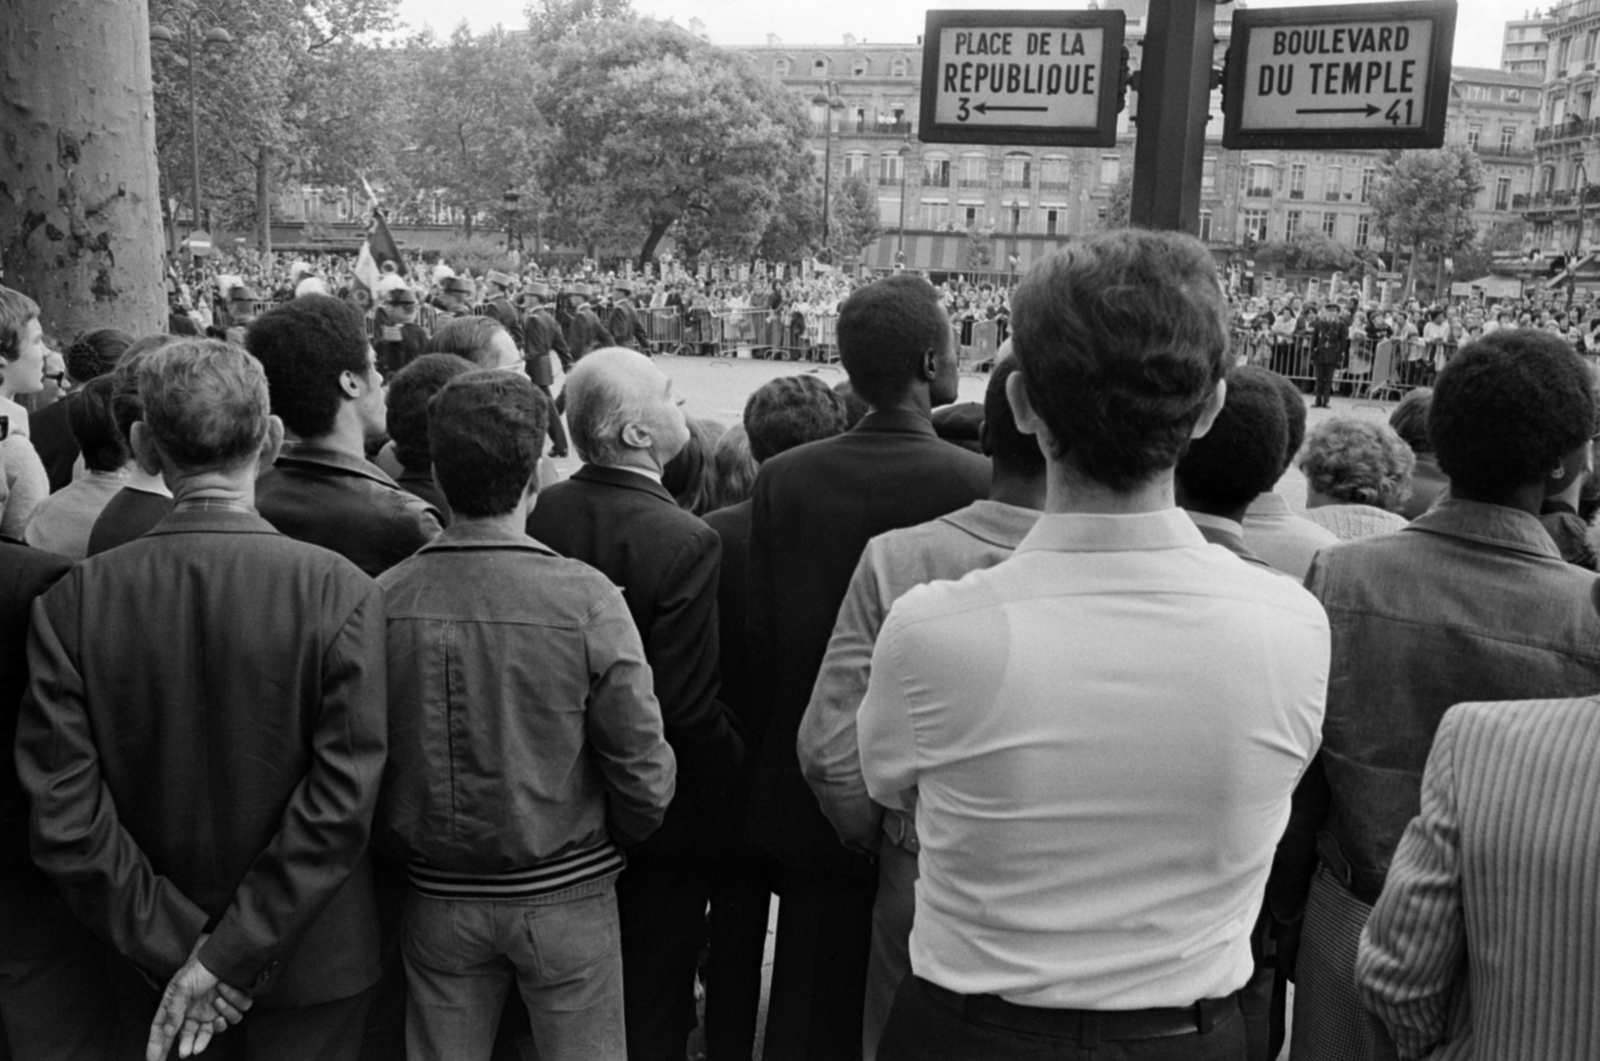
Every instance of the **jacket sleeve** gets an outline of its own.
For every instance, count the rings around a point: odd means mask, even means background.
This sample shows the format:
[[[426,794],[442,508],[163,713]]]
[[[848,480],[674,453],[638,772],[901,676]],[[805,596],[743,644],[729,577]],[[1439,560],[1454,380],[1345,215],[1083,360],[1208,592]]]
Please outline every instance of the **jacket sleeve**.
[[[625,845],[645,840],[660,824],[675,790],[676,762],[672,748],[666,743],[660,708],[652,687],[652,674],[637,630],[619,592],[613,594],[586,623],[585,636],[589,659],[590,683],[585,720],[586,738],[605,780],[608,827],[613,838]]]
[[[858,713],[860,756],[864,780],[871,797],[886,806],[909,811],[913,805],[918,778],[918,761],[915,732],[912,724],[910,705],[906,697],[903,668],[899,665],[902,649],[900,642],[904,626],[892,615],[886,622],[874,648],[867,691]]]
[[[360,863],[367,846],[386,753],[387,731],[386,619],[381,590],[373,582],[343,622],[324,654],[321,679],[321,706],[311,734],[312,752],[309,769],[288,802],[275,835],[253,862],[200,953],[201,962],[224,981],[248,989],[272,974],[303,932],[317,918]]]
[[[31,802],[31,845],[36,865],[54,880],[72,914],[136,965],[165,979],[183,964],[206,923],[206,914],[168,879],[157,874],[142,849],[121,824],[115,802],[103,780],[80,673],[75,580],[70,577],[35,604],[28,648],[30,679],[18,722],[16,752],[17,775]]]
[[[681,774],[714,773],[738,768],[743,756],[743,743],[731,725],[726,708],[716,698],[718,690],[718,630],[717,591],[720,568],[721,543],[716,533],[702,524],[682,544],[668,564],[657,587],[656,616],[646,637],[646,654],[653,663],[655,689],[665,727],[666,736],[677,757]]]
[[[1453,1011],[1467,985],[1466,934],[1462,902],[1460,825],[1455,801],[1453,755],[1461,708],[1446,712],[1435,738],[1423,776],[1420,814],[1411,821],[1400,842],[1383,891],[1363,931],[1356,962],[1356,981],[1365,1005],[1383,1021],[1403,1058],[1424,1057],[1447,1037]]]
[[[843,602],[798,733],[796,748],[801,768],[824,813],[846,845],[876,850],[884,810],[869,797],[862,772],[856,717],[867,690],[873,650],[885,613],[872,562],[874,552],[870,543],[857,566]]]

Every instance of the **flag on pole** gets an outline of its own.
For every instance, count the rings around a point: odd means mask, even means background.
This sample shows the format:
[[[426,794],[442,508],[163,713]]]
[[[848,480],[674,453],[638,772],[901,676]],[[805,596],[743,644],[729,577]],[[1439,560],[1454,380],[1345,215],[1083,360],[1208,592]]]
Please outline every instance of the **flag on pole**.
[[[374,190],[363,174],[359,176],[369,199],[371,210],[365,239],[360,250],[354,269],[356,279],[367,288],[369,295],[376,299],[379,282],[385,273],[384,263],[392,263],[392,273],[402,277],[407,275],[407,267],[389,231]]]

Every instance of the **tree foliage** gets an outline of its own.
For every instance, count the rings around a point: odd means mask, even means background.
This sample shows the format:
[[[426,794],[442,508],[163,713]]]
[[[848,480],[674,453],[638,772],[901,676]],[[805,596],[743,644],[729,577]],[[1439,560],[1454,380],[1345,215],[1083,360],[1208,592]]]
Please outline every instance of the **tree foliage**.
[[[831,201],[829,243],[828,249],[834,264],[857,258],[863,248],[878,238],[881,233],[878,202],[875,192],[865,179],[858,175],[851,175],[834,185]]]
[[[1419,256],[1429,253],[1445,255],[1469,245],[1475,233],[1470,210],[1484,186],[1483,169],[1476,153],[1464,145],[1449,145],[1439,150],[1390,152],[1381,167],[1372,205],[1378,231],[1395,246],[1411,250],[1407,286],[1409,290]]]
[[[1131,189],[1133,176],[1131,169],[1123,171],[1110,191],[1105,218],[1102,224],[1103,231],[1127,227],[1130,222]]]
[[[798,101],[769,75],[759,72],[746,57],[717,49],[669,23],[636,20],[581,22],[555,43],[539,98],[540,109],[554,131],[543,176],[551,198],[557,237],[603,251],[637,249],[641,265],[652,259],[662,238],[680,224],[689,245],[729,257],[750,257],[781,207],[780,192],[792,186],[794,158],[805,154],[806,120]]]
[[[1277,265],[1289,270],[1325,273],[1336,271],[1351,271],[1360,264],[1360,259],[1352,249],[1328,237],[1319,230],[1302,227],[1296,231],[1292,240],[1262,244],[1254,253],[1254,260],[1262,264]]]

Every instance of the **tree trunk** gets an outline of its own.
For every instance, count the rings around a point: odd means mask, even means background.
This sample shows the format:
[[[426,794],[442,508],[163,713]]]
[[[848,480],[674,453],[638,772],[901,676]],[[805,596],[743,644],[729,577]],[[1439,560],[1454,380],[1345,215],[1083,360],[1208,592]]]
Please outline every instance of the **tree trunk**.
[[[1414,285],[1417,260],[1419,252],[1419,245],[1414,242],[1411,247],[1402,295],[1402,298],[1410,298],[1414,296]]]
[[[649,233],[640,253],[638,268],[643,272],[654,258],[657,247],[671,225],[671,221],[654,221],[651,226]]]
[[[161,217],[158,187],[147,7],[133,0],[5,0],[0,5],[0,261],[6,285],[20,290],[40,304],[43,330],[64,339],[92,328],[116,327],[140,336],[165,330]]]
[[[258,149],[255,162],[256,182],[257,248],[261,254],[270,254],[272,249],[271,234],[271,202],[270,171],[271,155],[269,147],[263,146]]]

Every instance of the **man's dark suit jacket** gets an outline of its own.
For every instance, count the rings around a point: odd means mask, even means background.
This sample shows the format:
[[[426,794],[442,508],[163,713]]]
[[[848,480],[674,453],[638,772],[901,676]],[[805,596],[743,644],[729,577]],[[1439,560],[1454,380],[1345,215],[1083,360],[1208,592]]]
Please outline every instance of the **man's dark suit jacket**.
[[[625,300],[616,303],[612,308],[608,323],[609,331],[619,344],[646,353],[650,352],[649,336],[635,307],[629,302]]]
[[[350,998],[378,978],[378,928],[367,844],[386,752],[386,629],[382,595],[375,582],[334,553],[285,538],[253,513],[179,508],[145,537],[76,565],[36,606],[29,650],[31,677],[18,728],[17,761],[20,781],[33,802],[33,854],[81,920],[135,965],[163,982],[183,964],[200,933],[210,931],[198,957],[216,975],[272,1006],[300,1006]]]
[[[762,717],[751,724],[762,731],[751,810],[751,841],[792,870],[827,872],[861,871],[823,815],[799,768],[796,747],[798,730],[849,582],[867,542],[879,533],[932,520],[987,496],[991,474],[990,461],[938,438],[928,419],[906,411],[872,412],[848,433],[788,450],[762,464],[754,490],[750,547],[750,622],[755,680]]]
[[[663,719],[666,738],[678,760],[680,794],[694,779],[707,780],[737,768],[743,756],[743,744],[718,698],[718,626],[717,595],[720,554],[719,537],[703,521],[680,508],[661,484],[634,472],[585,464],[570,478],[541,492],[527,523],[527,533],[564,556],[590,564],[620,586],[643,641]]]
[[[415,553],[442,530],[441,514],[419,497],[403,489],[374,464],[324,447],[286,442],[273,468],[258,479],[255,507],[270,524],[289,537],[334,550],[374,577]]]
[[[585,307],[575,312],[567,327],[565,338],[571,357],[575,360],[580,358],[592,350],[617,345],[612,335],[591,308]]]
[[[69,395],[32,414],[29,425],[30,439],[47,473],[50,492],[55,493],[71,483],[75,464],[81,454],[79,443],[71,431],[67,415],[67,403],[72,399]]]
[[[29,858],[28,831],[28,803],[17,778],[14,757],[10,754],[17,726],[18,711],[29,675],[26,649],[32,603],[71,569],[71,560],[10,541],[0,541],[0,731],[6,754],[0,756],[0,953],[14,959],[34,956],[49,937],[39,913],[55,901],[54,887]]]
[[[752,503],[748,500],[707,514],[703,521],[718,534],[721,543],[722,559],[718,592],[721,692],[721,700],[733,713],[750,748],[759,747],[762,734],[753,724],[756,720],[749,708],[754,696],[750,664],[748,620],[748,561]]]
[[[553,381],[553,374],[548,361],[548,354],[554,350],[565,372],[571,369],[573,361],[566,339],[557,323],[550,314],[542,310],[535,310],[526,316],[523,326],[526,358],[529,363],[529,374],[535,383],[548,387]]]

